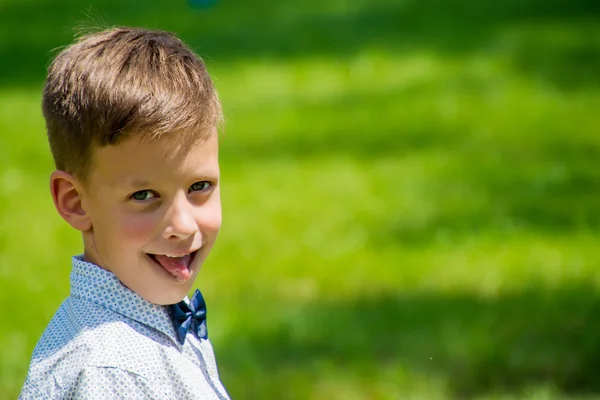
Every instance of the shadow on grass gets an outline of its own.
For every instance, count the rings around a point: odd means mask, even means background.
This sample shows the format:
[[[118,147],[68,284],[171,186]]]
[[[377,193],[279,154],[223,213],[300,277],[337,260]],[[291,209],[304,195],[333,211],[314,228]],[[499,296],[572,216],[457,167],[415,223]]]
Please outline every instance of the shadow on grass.
[[[600,209],[596,203],[600,195],[600,174],[595,166],[600,158],[600,147],[595,143],[569,138],[537,142],[535,148],[520,146],[485,145],[464,152],[454,151],[449,167],[435,176],[435,188],[430,197],[430,205],[434,211],[425,217],[414,218],[404,210],[397,209],[384,220],[370,222],[371,244],[378,247],[393,244],[412,246],[426,246],[438,240],[453,243],[484,233],[489,233],[501,236],[518,234],[522,231],[537,232],[548,234],[588,233],[600,231]]]
[[[494,46],[503,29],[516,25],[529,27],[532,31],[517,37],[516,44],[510,45],[506,55],[522,72],[543,77],[567,87],[571,85],[598,84],[598,74],[594,73],[600,65],[600,49],[594,37],[576,36],[572,40],[555,42],[553,32],[560,29],[575,30],[585,21],[597,22],[600,14],[600,3],[592,0],[573,0],[481,2],[476,0],[461,0],[450,2],[441,0],[401,1],[375,0],[370,2],[348,1],[346,7],[327,7],[327,3],[315,0],[279,2],[265,0],[249,3],[238,0],[223,2],[208,10],[193,9],[187,2],[168,3],[156,1],[122,3],[111,0],[96,1],[92,6],[78,1],[66,0],[51,2],[41,1],[24,3],[12,1],[0,6],[0,84],[11,84],[41,82],[52,49],[71,42],[73,27],[87,21],[86,12],[109,24],[138,25],[173,30],[211,60],[223,61],[248,58],[283,58],[322,55],[342,59],[365,47],[375,47],[391,52],[423,51],[462,56],[467,52],[485,51]],[[555,25],[549,32],[539,31],[538,25],[550,21]]]
[[[446,378],[448,391],[456,398],[495,393],[518,393],[533,386],[547,384],[569,394],[600,394],[600,383],[596,372],[600,367],[600,339],[593,323],[600,310],[600,298],[593,287],[582,285],[553,290],[536,287],[522,293],[508,294],[486,299],[469,294],[447,294],[423,293],[391,294],[344,303],[315,303],[302,308],[291,321],[281,323],[278,329],[229,337],[218,351],[222,379],[234,389],[233,397],[258,398],[276,398],[286,391],[285,375],[318,379],[323,372],[318,366],[332,365],[331,376],[343,376],[348,382],[359,377],[381,383],[381,369],[388,367],[407,370],[425,376]],[[295,393],[286,398],[306,398],[312,388],[308,386],[305,393]],[[398,388],[409,387],[411,382],[396,382]]]
[[[268,119],[256,123],[256,113],[246,111],[243,115],[235,115],[230,118],[231,124],[248,127],[254,125],[260,128],[260,134],[253,136],[244,135],[238,137],[225,134],[222,144],[224,159],[238,161],[268,159],[318,157],[341,155],[370,160],[389,155],[401,156],[407,153],[435,148],[452,148],[469,141],[469,132],[441,122],[430,114],[436,108],[431,99],[438,94],[435,89],[416,85],[414,87],[362,94],[352,93],[317,102],[299,102],[281,111],[271,104],[272,112]],[[401,105],[417,99],[425,104],[421,108],[406,110]],[[239,130],[231,133],[246,133]]]

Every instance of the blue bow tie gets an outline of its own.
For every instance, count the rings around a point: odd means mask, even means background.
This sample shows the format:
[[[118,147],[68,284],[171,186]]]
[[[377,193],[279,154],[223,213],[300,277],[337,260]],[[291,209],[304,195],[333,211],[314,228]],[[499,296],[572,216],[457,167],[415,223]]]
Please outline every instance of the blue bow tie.
[[[206,310],[206,303],[200,291],[197,288],[188,306],[184,301],[169,306],[172,314],[179,342],[183,345],[185,341],[186,334],[190,329],[198,338],[207,339]]]

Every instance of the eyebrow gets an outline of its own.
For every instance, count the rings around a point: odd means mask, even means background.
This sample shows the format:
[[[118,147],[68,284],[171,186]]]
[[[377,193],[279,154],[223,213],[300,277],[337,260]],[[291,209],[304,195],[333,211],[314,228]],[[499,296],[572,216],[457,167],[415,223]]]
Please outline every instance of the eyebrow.
[[[148,188],[152,186],[152,182],[148,180],[142,179],[132,179],[130,180],[126,180],[123,184],[123,185],[128,187],[137,189],[141,188],[143,189]],[[202,177],[208,178],[208,177],[213,174],[205,174],[198,175],[198,179],[202,180]],[[216,176],[217,176],[221,175],[217,173]]]
[[[145,180],[141,179],[136,179],[126,182],[126,185],[130,187],[139,188],[149,187],[151,185],[150,181]]]

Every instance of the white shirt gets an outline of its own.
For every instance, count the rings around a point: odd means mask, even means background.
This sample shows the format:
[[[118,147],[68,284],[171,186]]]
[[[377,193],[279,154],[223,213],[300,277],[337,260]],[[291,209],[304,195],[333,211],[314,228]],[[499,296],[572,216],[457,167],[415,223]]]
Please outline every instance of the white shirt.
[[[189,331],[183,346],[178,342],[175,329],[168,307],[150,303],[123,285],[114,274],[84,260],[80,255],[73,258],[73,269],[71,273],[71,294],[60,307],[43,334],[34,351],[26,380],[18,400],[63,399],[190,399],[224,400],[229,398],[219,379],[212,346],[208,340],[198,339]]]

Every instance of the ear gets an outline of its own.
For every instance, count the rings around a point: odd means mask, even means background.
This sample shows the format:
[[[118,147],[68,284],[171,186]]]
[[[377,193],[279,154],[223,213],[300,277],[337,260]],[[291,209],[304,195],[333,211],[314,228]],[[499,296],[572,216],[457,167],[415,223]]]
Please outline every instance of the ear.
[[[91,229],[92,225],[89,216],[83,206],[82,195],[82,188],[78,181],[71,175],[63,171],[57,170],[52,173],[50,179],[50,188],[55,207],[62,218],[74,228],[80,231],[84,232]]]

